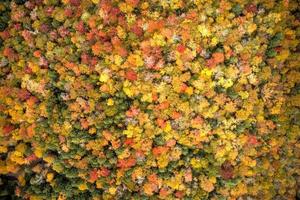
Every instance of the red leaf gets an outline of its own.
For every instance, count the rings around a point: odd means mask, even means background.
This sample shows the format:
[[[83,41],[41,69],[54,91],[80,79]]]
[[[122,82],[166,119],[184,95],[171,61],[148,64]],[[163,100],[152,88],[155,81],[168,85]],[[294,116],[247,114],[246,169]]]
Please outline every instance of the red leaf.
[[[80,6],[81,0],[70,0],[70,4],[74,6]]]
[[[118,162],[117,166],[121,168],[129,168],[135,165],[136,163],[136,159],[134,158],[129,158],[127,159],[122,159],[118,160]]]
[[[184,45],[180,44],[177,48],[177,51],[181,53],[183,53],[185,51],[186,47]]]
[[[6,31],[0,32],[0,37],[4,40],[8,39],[10,36],[10,34],[8,30],[4,30]]]
[[[81,33],[85,33],[86,30],[84,25],[83,21],[81,21],[76,25],[75,29]]]
[[[184,196],[185,195],[183,191],[176,191],[175,196],[180,199],[182,199]]]
[[[134,143],[134,140],[131,138],[127,138],[124,142],[125,145],[130,146]]]
[[[106,169],[108,168],[102,167],[99,172],[100,176],[105,177],[109,176],[110,174],[110,170]]]
[[[92,169],[94,170],[90,171],[89,176],[90,176],[90,180],[91,182],[95,182],[98,178],[98,173],[97,169]]]
[[[108,12],[112,9],[112,5],[111,5],[110,1],[106,0],[102,0],[100,4],[101,9],[106,12]]]
[[[142,36],[143,34],[143,29],[137,25],[134,25],[131,29],[131,31],[137,35],[138,36]]]
[[[8,47],[3,50],[3,55],[5,56],[10,60],[16,60],[18,57],[17,53],[11,48]]]
[[[4,134],[5,135],[9,135],[14,129],[15,128],[11,125],[5,125],[5,127],[4,125],[2,129]]]
[[[248,5],[247,5],[245,9],[246,9],[247,12],[256,13],[257,12],[257,8],[255,4],[250,4]]]
[[[25,89],[21,89],[21,91],[20,89],[17,95],[18,97],[21,101],[26,101],[24,100],[30,99],[28,98],[32,95]]]
[[[34,161],[38,159],[38,158],[34,153],[30,155],[26,158],[27,161],[30,162]]]
[[[221,171],[220,173],[223,179],[228,180],[226,179],[230,179],[232,178],[234,174],[233,173],[234,168],[233,167],[229,161],[225,161],[222,165],[221,167]]]
[[[212,57],[210,60],[209,58],[206,62],[207,66],[211,68],[215,67],[216,65],[215,61]]]
[[[131,70],[128,70],[125,74],[125,78],[131,81],[133,81],[137,80],[137,76],[136,72],[130,69]]]
[[[248,136],[248,144],[252,145],[256,145],[259,144],[259,141],[258,141],[256,136],[252,135]]]
[[[71,8],[65,8],[64,12],[65,16],[70,17],[72,17],[73,16],[73,12]]]

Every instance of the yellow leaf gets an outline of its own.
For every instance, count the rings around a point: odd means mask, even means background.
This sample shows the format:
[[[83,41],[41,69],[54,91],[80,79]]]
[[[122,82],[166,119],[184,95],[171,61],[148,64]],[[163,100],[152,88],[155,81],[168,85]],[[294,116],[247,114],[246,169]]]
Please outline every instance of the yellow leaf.
[[[120,66],[123,61],[122,57],[119,55],[115,55],[114,58],[114,63],[118,66]]]
[[[198,25],[197,29],[203,37],[207,37],[211,35],[211,33],[209,29],[204,25]]]
[[[160,34],[156,33],[155,33],[151,41],[151,46],[165,46],[166,44],[166,42],[164,36]]]
[[[144,65],[144,61],[143,60],[139,54],[131,54],[127,59],[128,62],[132,65],[138,67],[140,67]]]
[[[126,149],[119,155],[118,156],[119,159],[124,159],[129,157],[130,156],[130,152],[129,149]]]
[[[98,4],[100,0],[93,0],[91,1],[95,4]]]
[[[215,37],[213,37],[211,41],[211,45],[214,46],[216,46],[218,43],[218,39]]]
[[[247,157],[245,156],[241,158],[241,160],[243,163],[244,164],[247,166],[251,167],[255,167],[256,165],[256,160],[252,159],[249,157]]]
[[[152,101],[152,94],[150,93],[146,93],[145,95],[144,93],[141,99],[141,101],[146,102],[147,102],[151,103]]]
[[[222,86],[227,89],[228,88],[232,86],[233,85],[233,81],[230,79],[225,79],[222,77],[218,82],[218,84]]]
[[[90,133],[88,134],[93,134],[91,135],[96,134],[96,129],[97,128],[93,127],[91,128],[90,128],[88,132]]]
[[[194,169],[202,168],[200,167],[202,166],[201,163],[200,159],[194,158],[193,157],[190,161],[190,163]]]
[[[96,188],[99,189],[103,188],[103,185],[101,181],[99,180],[97,180],[96,183]]]
[[[117,190],[115,187],[110,187],[109,190],[108,190],[111,195],[115,195]]]
[[[111,98],[110,97],[107,101],[107,105],[110,106],[114,105],[114,100]]]
[[[26,182],[25,177],[25,173],[24,172],[22,173],[18,176],[18,180],[21,186],[25,186]]]
[[[166,181],[166,185],[175,190],[181,189],[180,188],[180,187],[182,183],[182,176],[179,174],[178,174],[174,177],[173,177],[170,179]]]
[[[169,132],[173,129],[172,128],[170,123],[169,120],[166,124],[165,128],[164,126],[164,131],[168,133]]]
[[[169,162],[167,154],[163,154],[165,155],[161,155],[161,156],[157,158],[157,163],[159,168],[165,168],[168,164]]]
[[[54,174],[52,173],[48,173],[46,178],[47,182],[51,182],[53,180],[54,176]]]
[[[30,200],[42,200],[43,198],[39,196],[35,195],[30,195]]]
[[[46,156],[42,159],[50,164],[52,164],[53,163],[55,159],[54,156],[46,155],[48,156]]]
[[[238,110],[236,113],[236,115],[237,119],[242,120],[246,120],[248,117],[250,113],[245,110],[241,109],[242,110]]]
[[[137,125],[136,127],[130,124],[127,126],[127,129],[123,131],[123,134],[127,136],[128,138],[132,138],[133,136],[138,137],[140,137],[140,133],[142,132],[142,128],[141,130]]]
[[[247,99],[249,97],[249,93],[246,91],[240,91],[238,94],[240,95],[242,99]]]
[[[6,146],[0,146],[0,153],[6,153],[7,151],[8,150]]]
[[[132,90],[131,89],[127,87],[123,87],[123,90],[125,94],[129,97],[133,97],[133,93],[134,94]]]
[[[119,7],[121,11],[125,13],[129,13],[133,11],[131,10],[135,9],[130,5],[125,3],[126,2],[121,2],[120,4],[119,2]]]
[[[257,25],[255,23],[251,23],[247,28],[247,32],[251,34],[253,32],[257,29]]]
[[[201,71],[201,76],[204,78],[211,78],[211,77],[213,73],[214,72],[210,69],[206,68]]]
[[[117,26],[117,36],[118,34],[119,38],[124,39],[126,38],[126,33],[122,27],[121,26]]]
[[[87,185],[85,184],[87,183],[83,183],[79,185],[78,188],[79,190],[83,191],[88,189]]]
[[[106,73],[102,73],[100,76],[99,80],[102,82],[106,83],[109,79],[109,75]]]
[[[290,54],[289,50],[282,50],[278,56],[276,57],[279,61],[283,61],[287,59]]]
[[[35,153],[36,157],[41,158],[43,155],[43,149],[39,148],[36,148],[34,151],[34,155]]]
[[[10,156],[10,160],[16,163],[21,165],[25,163],[25,161],[22,153],[18,151],[14,151]]]
[[[186,92],[188,95],[192,95],[193,93],[193,88],[192,87],[188,87],[186,90]]]

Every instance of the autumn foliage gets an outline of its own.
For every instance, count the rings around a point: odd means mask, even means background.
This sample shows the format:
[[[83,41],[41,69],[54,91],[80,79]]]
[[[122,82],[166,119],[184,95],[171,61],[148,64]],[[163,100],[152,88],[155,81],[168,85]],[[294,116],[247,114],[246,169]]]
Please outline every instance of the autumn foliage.
[[[142,200],[163,199],[206,200],[295,199],[299,191],[300,75],[300,46],[299,42],[300,30],[299,5],[296,0],[85,0],[1,0],[0,5],[0,199],[58,200],[73,199],[91,199],[95,200],[130,199]]]

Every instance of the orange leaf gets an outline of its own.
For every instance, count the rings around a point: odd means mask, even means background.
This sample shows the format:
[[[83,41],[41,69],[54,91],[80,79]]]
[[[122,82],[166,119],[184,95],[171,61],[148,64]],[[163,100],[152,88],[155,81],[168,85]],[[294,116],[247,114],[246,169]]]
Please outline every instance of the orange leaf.
[[[150,174],[147,178],[149,182],[154,183],[158,183],[158,179],[157,175],[153,173],[154,174]]]
[[[137,108],[133,107],[131,107],[130,110],[129,109],[126,113],[126,116],[131,117],[133,117],[139,114],[139,110]]]
[[[174,147],[176,144],[176,140],[175,139],[171,139],[167,141],[166,145],[169,147]]]
[[[110,132],[106,130],[102,132],[102,134],[106,140],[111,141],[113,138],[112,133],[110,133]]]
[[[170,149],[168,147],[162,146],[157,146],[159,147],[154,147],[152,150],[153,155],[158,156],[162,154],[164,154]]]
[[[100,54],[102,50],[101,43],[100,42],[96,42],[92,47],[92,51],[94,55],[100,55]]]
[[[80,120],[81,126],[83,129],[87,129],[89,127],[89,123],[86,119],[82,119]]]
[[[37,51],[34,51],[33,55],[38,58],[41,57],[41,51],[39,50],[35,50]]]
[[[152,99],[153,101],[157,101],[158,100],[158,96],[157,93],[152,93]]]
[[[182,83],[180,87],[180,92],[185,92],[188,87],[185,83]]]
[[[147,183],[143,186],[143,190],[145,194],[149,196],[153,195],[153,193],[157,188],[157,186],[155,184],[151,183]]]
[[[170,193],[170,191],[166,188],[161,188],[159,194],[159,196],[163,199],[167,197]]]
[[[166,125],[166,123],[163,119],[159,118],[156,120],[156,124],[157,123],[159,127],[164,128]]]
[[[148,30],[146,30],[150,33],[155,31],[158,30],[162,29],[164,26],[164,21],[162,20],[158,20],[160,21],[150,21],[148,25]]]
[[[220,52],[217,52],[212,55],[212,56],[216,64],[218,64],[224,62],[224,54]]]
[[[140,0],[126,0],[126,3],[132,6],[132,7],[136,7],[138,5],[139,1]]]
[[[181,117],[181,114],[179,112],[173,111],[171,117],[173,119],[177,119]]]
[[[26,101],[26,102],[29,107],[33,107],[38,101],[38,99],[36,97],[32,96]]]
[[[191,169],[189,169],[185,172],[184,179],[185,177],[185,182],[191,182],[192,180],[192,173]]]
[[[27,135],[30,137],[28,138],[32,138],[35,134],[35,130],[36,126],[37,125],[33,124],[28,127],[27,128]]]
[[[160,110],[163,110],[168,108],[170,104],[169,103],[168,101],[165,101],[161,103],[156,107]]]

